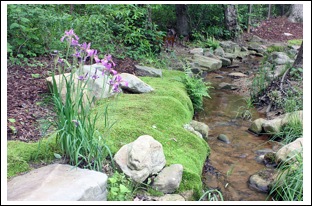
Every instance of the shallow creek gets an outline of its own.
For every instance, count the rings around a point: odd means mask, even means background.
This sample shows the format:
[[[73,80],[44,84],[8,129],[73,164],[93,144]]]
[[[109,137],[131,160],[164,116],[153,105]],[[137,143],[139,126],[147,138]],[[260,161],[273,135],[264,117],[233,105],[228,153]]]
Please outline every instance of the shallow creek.
[[[204,98],[204,110],[195,116],[195,120],[206,123],[210,127],[208,142],[211,149],[210,155],[203,169],[203,182],[208,188],[215,189],[219,189],[223,195],[224,201],[266,201],[267,194],[259,192],[249,187],[248,183],[249,177],[265,167],[264,163],[258,163],[256,159],[258,155],[256,150],[268,149],[272,149],[276,146],[271,142],[269,142],[267,136],[256,136],[248,131],[251,121],[237,117],[238,112],[243,110],[246,105],[245,97],[234,93],[233,91],[224,89],[219,89],[219,83],[224,82],[230,83],[234,80],[226,75],[234,70],[230,69],[226,69],[222,68],[218,73],[209,73],[204,80],[211,82],[214,89],[210,89],[210,94],[211,98]],[[254,108],[249,110],[252,115],[252,120],[266,116],[260,113]],[[224,134],[231,140],[228,144],[217,139],[219,134]],[[218,75],[224,78],[216,78]]]

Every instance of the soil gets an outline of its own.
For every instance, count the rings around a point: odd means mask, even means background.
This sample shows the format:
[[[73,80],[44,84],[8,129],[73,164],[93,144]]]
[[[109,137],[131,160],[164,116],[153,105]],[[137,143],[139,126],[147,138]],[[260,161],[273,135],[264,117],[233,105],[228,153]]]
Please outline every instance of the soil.
[[[17,65],[8,65],[7,74],[7,140],[15,140],[28,142],[33,141],[37,141],[44,135],[42,127],[42,120],[52,119],[53,113],[51,102],[47,97],[50,95],[45,78],[49,77],[49,71],[53,71],[53,59],[49,56],[42,56],[29,60],[29,64]],[[285,42],[290,39],[302,39],[303,37],[302,23],[292,23],[283,17],[279,17],[261,22],[259,27],[255,28],[250,34],[244,33],[240,39],[242,44],[253,35],[256,35],[271,42]],[[127,73],[135,74],[135,65],[137,62],[129,58],[122,59],[112,58],[116,64],[115,70],[120,73],[126,72]],[[175,45],[182,51],[186,51],[186,47]],[[283,33],[291,33],[293,36],[287,36]],[[15,122],[11,122],[14,118]]]

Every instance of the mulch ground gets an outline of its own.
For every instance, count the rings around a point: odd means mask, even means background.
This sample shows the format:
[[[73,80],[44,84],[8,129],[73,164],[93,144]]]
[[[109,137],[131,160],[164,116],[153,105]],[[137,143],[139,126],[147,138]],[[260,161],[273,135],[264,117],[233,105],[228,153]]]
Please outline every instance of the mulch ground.
[[[53,116],[52,107],[47,100],[47,96],[49,92],[45,78],[49,77],[49,71],[53,71],[53,62],[51,57],[47,56],[43,56],[31,60],[29,64],[25,64],[21,66],[17,65],[8,65],[7,72],[7,140],[16,140],[28,142],[31,141],[38,141],[43,135],[43,130],[42,130],[39,122],[43,119],[47,120]],[[281,17],[268,20],[261,23],[259,27],[249,34],[242,34],[246,37],[253,35],[256,35],[271,42],[285,42],[290,39],[303,39],[302,23],[291,23],[285,18]],[[135,61],[129,58],[119,59],[114,58],[114,62],[118,65],[114,68],[120,73],[124,72],[134,74],[135,72]],[[287,36],[283,33],[291,33],[293,36]],[[13,118],[15,122],[8,121]],[[38,65],[38,62],[44,65]],[[36,74],[40,76],[37,78]]]

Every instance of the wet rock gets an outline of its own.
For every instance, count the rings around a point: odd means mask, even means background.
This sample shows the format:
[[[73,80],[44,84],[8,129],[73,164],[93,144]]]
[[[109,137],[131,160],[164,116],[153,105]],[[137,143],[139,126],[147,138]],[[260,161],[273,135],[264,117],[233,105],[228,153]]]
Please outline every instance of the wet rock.
[[[225,134],[221,134],[216,138],[219,140],[228,144],[230,143],[229,139]]]
[[[248,76],[240,72],[231,72],[233,73],[229,73],[228,76],[235,77],[246,77]]]
[[[279,132],[282,126],[282,119],[281,117],[279,118],[280,117],[270,120],[265,121],[262,125],[263,128],[265,132],[271,134],[275,134]]]
[[[273,167],[277,165],[275,161],[276,156],[274,152],[268,152],[270,153],[266,153],[264,156],[263,161],[267,168],[268,167]]]
[[[152,137],[148,135],[143,135],[138,137],[135,141],[123,146],[119,151],[115,154],[114,159],[118,166],[124,173],[135,181],[140,183],[144,181],[149,175],[156,174],[164,167],[166,162],[164,154],[162,145]]]
[[[213,53],[214,53],[214,55],[222,57],[224,57],[225,53],[222,47],[219,47],[215,49]]]
[[[264,149],[261,149],[254,152],[258,155],[264,155],[268,153],[273,152],[273,150],[268,148]]]
[[[232,60],[223,57],[219,57],[219,58],[222,62],[222,66],[225,67],[230,66],[232,62],[230,61]]]
[[[201,138],[203,138],[202,134],[199,132],[194,130],[194,128],[189,124],[185,124],[184,127],[185,129],[196,135]]]
[[[195,48],[189,51],[190,54],[196,54],[203,55],[204,53],[204,52],[203,48]]]
[[[221,40],[220,45],[226,53],[236,53],[241,51],[241,47],[237,44],[235,42],[229,41],[222,41]]]
[[[251,175],[249,179],[249,186],[260,192],[267,193],[269,192],[269,185],[274,181],[275,177],[275,169],[271,168],[267,168],[265,169],[260,171],[255,174]]]
[[[302,152],[303,148],[303,138],[301,137],[302,138],[298,138],[294,141],[284,146],[280,149],[278,151],[276,154],[276,163],[278,164],[283,161],[287,161],[286,160],[291,158],[295,156],[294,155],[300,152]]]
[[[137,76],[141,76],[158,77],[162,77],[162,70],[160,69],[158,69],[150,67],[145,66],[135,65],[136,69],[136,74]]]
[[[76,168],[70,165],[62,164],[52,164],[31,171],[23,175],[14,178],[8,182],[8,186],[7,188],[9,201],[106,201],[106,196],[107,192],[106,188],[107,184],[107,174],[86,169]]]
[[[239,88],[235,85],[230,84],[225,82],[221,82],[219,85],[219,88],[222,89],[227,89],[234,90]]]
[[[179,186],[182,179],[183,170],[183,166],[180,164],[173,164],[168,167],[166,167],[159,173],[155,179],[155,180],[152,185],[152,187],[166,194],[169,193],[173,193]]]
[[[262,119],[264,118],[260,118],[255,120],[254,120],[251,125],[250,124],[249,130],[257,134],[261,133],[262,131],[262,124],[266,122],[268,120]]]
[[[253,50],[257,52],[258,53],[264,53],[266,50],[266,46],[263,45],[259,42],[250,42],[248,46],[249,51],[250,50]]]
[[[203,56],[196,54],[193,57],[193,61],[199,65],[203,70],[214,71],[221,68],[222,66],[222,61],[214,58]]]
[[[197,122],[199,121],[192,120],[190,123],[190,125],[195,129],[193,130],[197,131],[202,134],[203,138],[207,140],[208,139],[208,135],[210,128],[209,130],[209,126],[202,122]]]

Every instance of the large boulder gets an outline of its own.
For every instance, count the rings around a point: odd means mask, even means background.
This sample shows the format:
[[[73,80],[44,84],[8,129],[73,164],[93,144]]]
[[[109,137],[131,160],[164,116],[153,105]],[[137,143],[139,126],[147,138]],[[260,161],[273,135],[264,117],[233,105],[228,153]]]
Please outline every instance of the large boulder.
[[[128,91],[135,93],[147,93],[155,90],[149,85],[144,82],[140,79],[134,75],[127,73],[121,73],[120,75],[124,81],[125,81],[129,84],[127,85],[122,85],[121,88]]]
[[[237,44],[235,42],[229,41],[222,41],[221,40],[220,45],[223,49],[225,52],[230,53],[237,53],[241,51],[241,47]]]
[[[23,175],[15,177],[8,182],[7,187],[7,196],[9,201],[106,201],[106,196],[107,192],[106,188],[107,184],[107,175],[103,173],[94,171],[92,170],[76,168],[70,165],[62,164],[53,164],[33,170]]]
[[[221,68],[222,66],[222,61],[214,58],[208,57],[203,56],[195,54],[193,57],[193,61],[200,66],[202,70],[210,71],[214,71]]]
[[[150,67],[145,66],[135,65],[136,69],[137,70],[135,72],[137,76],[143,76],[158,77],[162,77],[162,70]]]
[[[114,159],[120,169],[128,176],[137,182],[142,183],[149,175],[156,174],[161,170],[162,170],[166,163],[162,145],[152,137],[148,135],[143,135],[138,137],[135,141],[125,145],[115,154]]]
[[[273,64],[282,65],[284,65],[289,63],[293,63],[293,60],[290,59],[286,53],[282,52],[272,52],[268,59],[269,62]]]
[[[261,118],[254,120],[251,125],[250,124],[249,130],[257,134],[261,133],[263,128],[262,127],[263,123],[264,123],[268,120],[262,119],[264,118]]]
[[[248,47],[249,50],[253,50],[257,52],[258,53],[264,53],[266,50],[266,46],[263,45],[259,42],[249,42]]]
[[[293,156],[297,154],[297,153],[302,152],[303,146],[303,138],[301,137],[302,138],[298,138],[294,141],[284,146],[280,149],[277,151],[276,156],[276,161],[277,163],[286,161],[287,159],[295,157]]]

